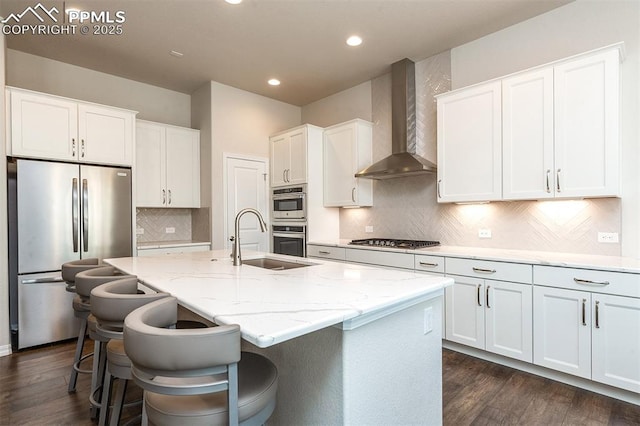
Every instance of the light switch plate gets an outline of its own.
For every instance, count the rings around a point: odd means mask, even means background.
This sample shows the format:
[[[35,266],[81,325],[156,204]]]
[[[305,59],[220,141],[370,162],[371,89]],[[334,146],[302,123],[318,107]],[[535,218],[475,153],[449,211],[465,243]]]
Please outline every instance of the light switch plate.
[[[140,227],[137,227],[136,230],[136,235],[143,235],[144,233],[144,228]]]
[[[173,227],[169,227],[165,228],[165,233],[170,234],[176,233],[175,232],[175,228]]]
[[[374,232],[373,227],[374,226],[365,226],[365,232],[368,233],[372,233]]]

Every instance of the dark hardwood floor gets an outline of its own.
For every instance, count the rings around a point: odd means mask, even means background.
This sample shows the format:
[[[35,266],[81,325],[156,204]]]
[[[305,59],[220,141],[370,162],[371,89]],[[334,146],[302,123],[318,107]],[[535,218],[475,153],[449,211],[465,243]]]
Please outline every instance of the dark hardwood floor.
[[[640,425],[640,407],[522,372],[454,352],[445,350],[443,357],[444,379],[443,393],[444,407],[444,424],[453,426],[470,425]],[[77,393],[67,393],[70,364],[75,346],[73,341],[26,351],[0,358],[0,425],[93,425],[97,423],[89,419],[89,399],[90,375],[79,375]],[[124,421],[135,417],[137,407],[125,409],[123,416]],[[140,398],[140,391],[134,387],[129,399]],[[90,352],[93,344],[87,343],[85,351]]]

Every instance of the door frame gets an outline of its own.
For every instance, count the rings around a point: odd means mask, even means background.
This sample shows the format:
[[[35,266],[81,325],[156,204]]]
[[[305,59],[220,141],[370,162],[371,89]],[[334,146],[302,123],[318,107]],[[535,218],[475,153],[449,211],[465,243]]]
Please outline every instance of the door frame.
[[[223,221],[224,225],[223,230],[224,246],[225,250],[230,248],[229,242],[230,234],[229,236],[228,217],[228,162],[229,159],[234,159],[264,163],[266,172],[265,181],[266,200],[267,210],[270,204],[271,197],[269,193],[270,183],[270,167],[269,158],[265,157],[242,154],[223,152]],[[264,218],[268,225],[271,223],[270,211],[269,210],[265,212]],[[271,239],[267,236],[267,250],[271,251]],[[266,232],[270,235],[270,231]]]

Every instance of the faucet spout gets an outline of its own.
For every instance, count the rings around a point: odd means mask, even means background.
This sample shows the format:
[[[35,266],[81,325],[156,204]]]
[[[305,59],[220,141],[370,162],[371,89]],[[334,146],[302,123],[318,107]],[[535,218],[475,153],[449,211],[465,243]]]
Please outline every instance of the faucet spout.
[[[247,213],[253,213],[257,218],[262,232],[266,232],[267,228],[266,222],[263,217],[259,211],[253,208],[245,208],[238,212],[235,218],[235,235],[233,239],[233,247],[231,256],[233,259],[233,266],[240,266],[242,263],[241,253],[240,238],[240,220],[243,215]]]

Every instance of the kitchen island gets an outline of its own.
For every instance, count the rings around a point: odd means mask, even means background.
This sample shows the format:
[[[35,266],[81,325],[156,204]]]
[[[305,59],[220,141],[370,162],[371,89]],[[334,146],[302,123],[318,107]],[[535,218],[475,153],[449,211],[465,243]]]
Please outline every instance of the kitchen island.
[[[304,264],[304,267],[282,270],[271,270],[248,265],[233,266],[228,251],[210,251],[151,257],[109,259],[105,261],[126,273],[137,275],[142,283],[154,290],[172,293],[186,309],[218,324],[240,324],[244,350],[262,353],[276,364],[280,374],[277,407],[268,424],[289,425],[330,424],[440,424],[442,420],[441,318],[443,287],[453,283],[451,279],[403,271],[269,254],[269,258]],[[244,260],[266,256],[255,252],[245,253]]]

